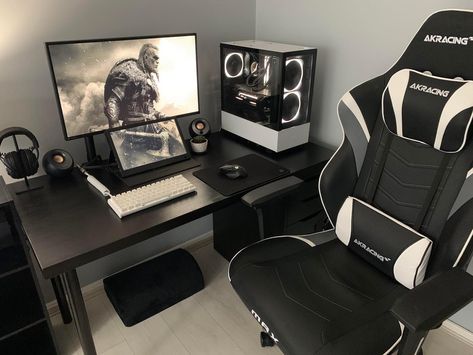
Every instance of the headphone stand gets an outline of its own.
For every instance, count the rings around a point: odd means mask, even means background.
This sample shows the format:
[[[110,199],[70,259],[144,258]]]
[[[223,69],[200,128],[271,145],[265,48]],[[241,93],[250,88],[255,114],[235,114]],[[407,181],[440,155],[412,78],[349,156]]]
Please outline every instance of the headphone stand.
[[[29,181],[27,176],[24,177],[24,183],[25,181],[26,188],[25,188],[20,185],[17,187],[13,189],[17,195],[35,190],[37,190],[43,188],[43,185],[35,180],[33,182]],[[16,135],[12,135],[16,151],[19,152],[20,150],[17,140]],[[22,160],[20,160],[22,166],[23,172],[27,170],[26,169]]]
[[[19,185],[13,187],[13,191],[18,195],[36,190],[43,188],[43,185],[37,179],[31,180],[30,180],[26,177],[24,179],[25,184],[17,184]]]

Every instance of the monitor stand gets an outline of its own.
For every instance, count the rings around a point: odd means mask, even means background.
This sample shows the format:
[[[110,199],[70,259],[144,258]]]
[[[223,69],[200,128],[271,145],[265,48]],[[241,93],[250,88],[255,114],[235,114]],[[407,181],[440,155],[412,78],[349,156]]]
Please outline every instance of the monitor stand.
[[[95,144],[93,136],[86,136],[84,138],[87,156],[87,161],[81,165],[87,170],[100,169],[106,168],[111,165],[116,164],[111,151],[110,156],[108,160],[104,160],[101,156],[96,154]]]
[[[186,170],[196,167],[201,164],[192,158],[165,166],[126,177],[121,176],[119,169],[115,160],[114,154],[110,151],[110,156],[108,160],[103,160],[96,152],[93,136],[84,137],[87,155],[87,161],[82,165],[85,169],[90,171],[95,169],[105,172],[105,174],[110,173],[128,187],[132,187],[145,184],[151,181],[160,179],[167,176],[173,175]]]
[[[201,164],[195,160],[191,158],[186,160],[175,163],[133,175],[125,177],[121,177],[118,167],[110,167],[109,170],[119,179],[125,184],[129,187],[146,184],[151,181],[156,180],[196,167]]]

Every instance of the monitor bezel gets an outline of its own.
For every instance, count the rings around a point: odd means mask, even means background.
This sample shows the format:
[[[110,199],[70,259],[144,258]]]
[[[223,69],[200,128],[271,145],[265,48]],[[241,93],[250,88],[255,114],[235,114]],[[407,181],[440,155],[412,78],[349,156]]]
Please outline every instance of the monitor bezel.
[[[125,127],[119,127],[105,131],[105,135],[108,143],[113,152],[116,161],[119,169],[120,174],[122,177],[126,177],[162,167],[176,163],[182,161],[187,160],[191,158],[191,156],[187,142],[183,135],[181,128],[176,119],[177,118],[172,117],[172,118],[157,120],[159,121],[147,121],[138,126],[143,126],[145,125],[174,120],[180,135],[183,145],[185,149],[185,153],[177,156],[161,160],[161,161],[151,163],[139,166],[129,169],[124,169],[119,155],[113,140],[110,134],[116,131],[125,130],[130,128],[137,127],[136,125],[129,125]]]
[[[174,116],[166,117],[166,119],[176,119],[182,117],[186,117],[200,114],[200,89],[197,41],[197,33],[180,33],[176,34],[152,35],[126,37],[100,38],[75,40],[55,41],[51,41],[45,42],[45,47],[47,55],[49,68],[54,90],[56,103],[58,111],[64,138],[67,141],[83,138],[105,133],[114,129],[106,129],[72,136],[68,136],[60,99],[56,77],[53,66],[49,46],[52,45],[58,45],[84,43],[133,40],[148,39],[154,39],[172,37],[178,37],[193,36],[195,45],[196,72],[197,78],[197,111],[182,114]],[[130,124],[124,127],[130,128],[146,124],[142,121],[135,124]],[[148,122],[155,122],[162,121],[162,119],[156,119]]]

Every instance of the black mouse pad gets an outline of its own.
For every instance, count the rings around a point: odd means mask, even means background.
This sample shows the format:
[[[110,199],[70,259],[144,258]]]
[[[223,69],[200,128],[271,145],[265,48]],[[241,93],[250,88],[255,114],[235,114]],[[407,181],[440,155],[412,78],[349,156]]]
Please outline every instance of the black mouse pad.
[[[246,191],[280,178],[289,174],[289,170],[255,154],[251,154],[227,162],[224,164],[237,164],[245,168],[248,174],[246,178],[231,179],[219,173],[219,166],[203,169],[195,172],[192,174],[201,180],[223,195],[228,196]]]

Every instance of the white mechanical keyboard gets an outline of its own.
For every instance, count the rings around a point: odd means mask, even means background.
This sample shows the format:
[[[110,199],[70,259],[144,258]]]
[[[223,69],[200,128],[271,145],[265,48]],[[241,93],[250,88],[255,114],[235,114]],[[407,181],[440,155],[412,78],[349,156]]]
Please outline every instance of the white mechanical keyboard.
[[[120,218],[167,201],[192,192],[196,190],[194,185],[181,175],[177,175],[122,193],[115,196],[111,195],[107,202],[113,210]]]

